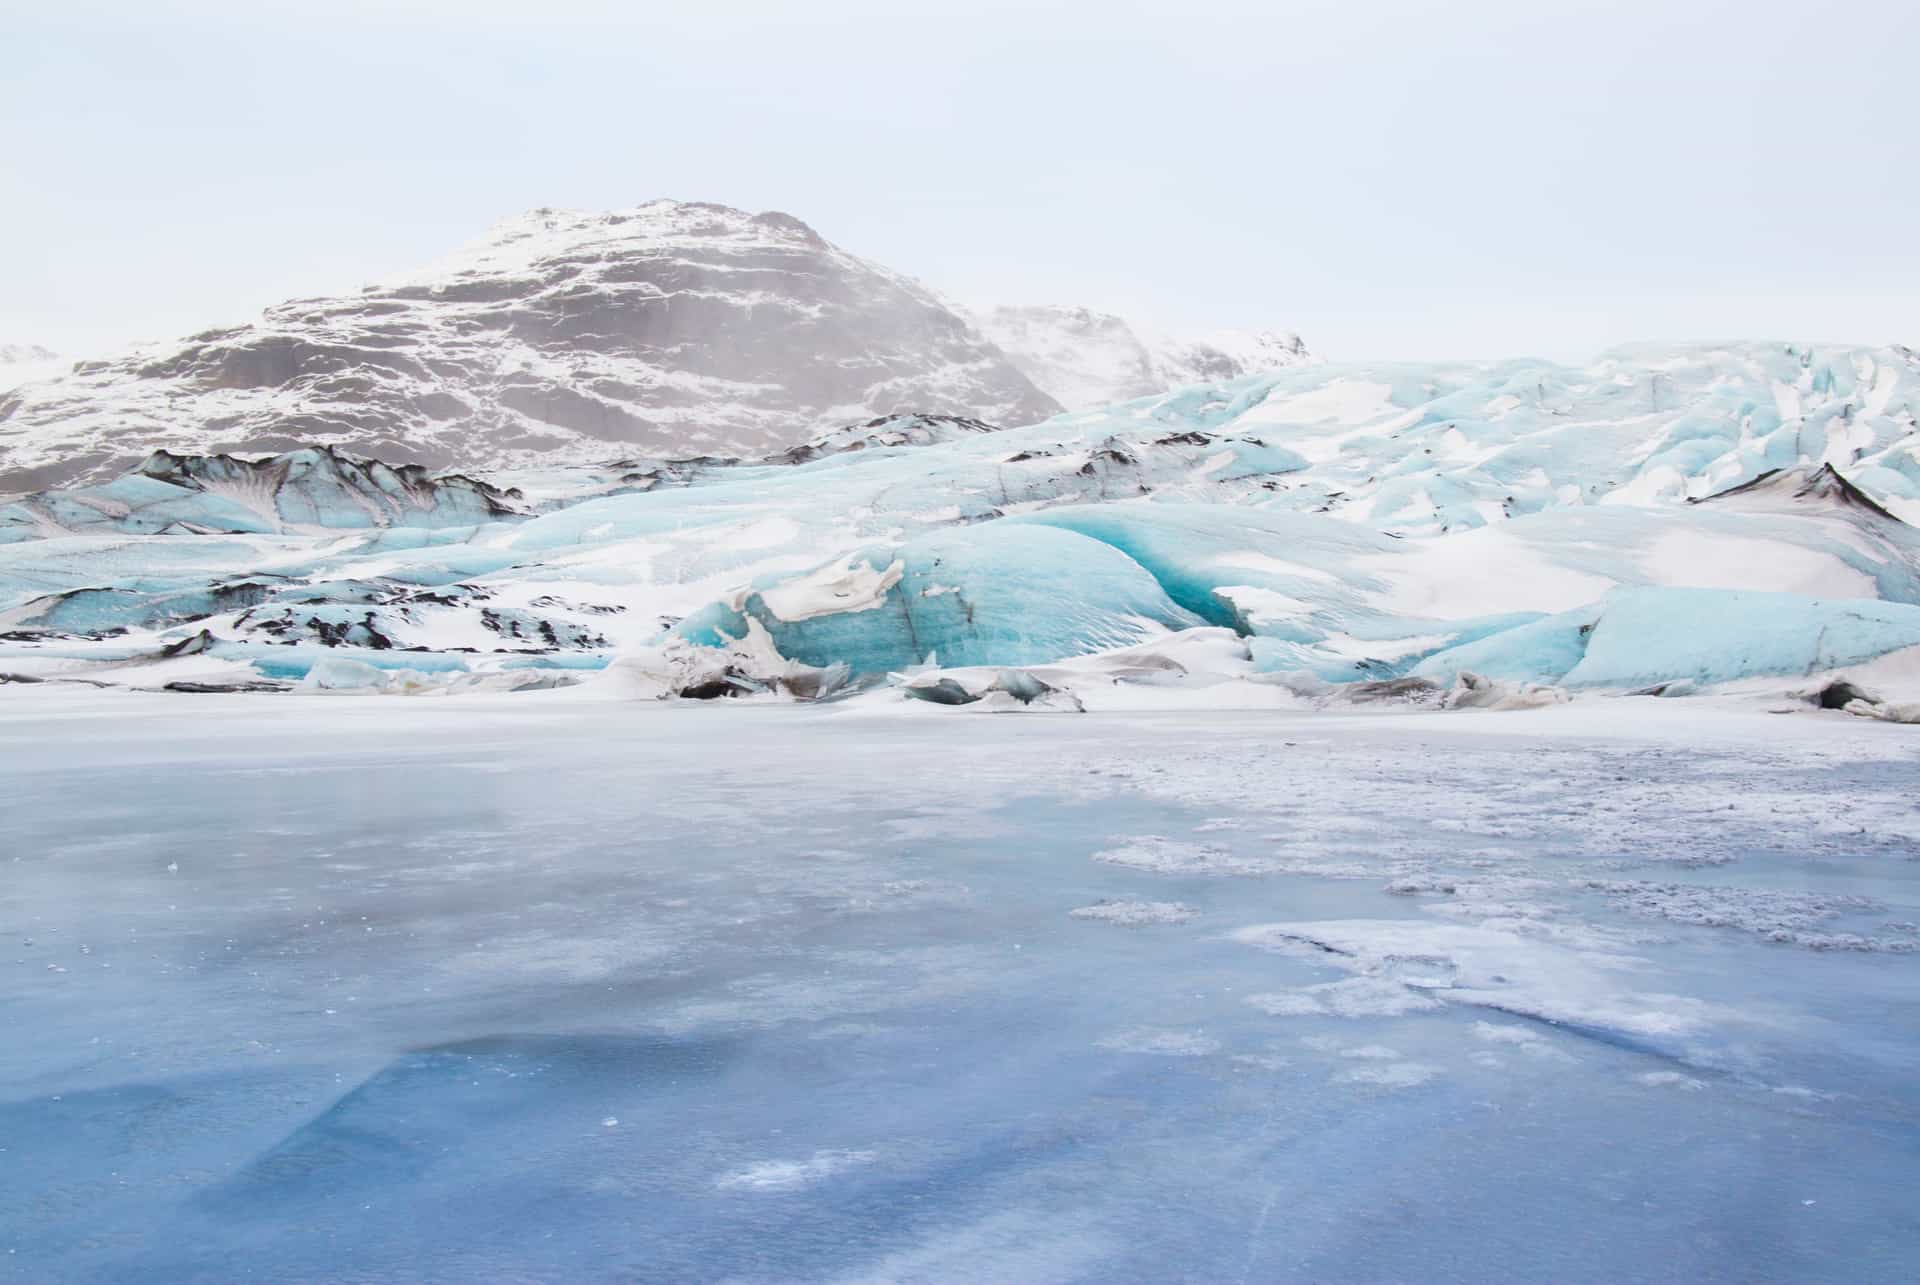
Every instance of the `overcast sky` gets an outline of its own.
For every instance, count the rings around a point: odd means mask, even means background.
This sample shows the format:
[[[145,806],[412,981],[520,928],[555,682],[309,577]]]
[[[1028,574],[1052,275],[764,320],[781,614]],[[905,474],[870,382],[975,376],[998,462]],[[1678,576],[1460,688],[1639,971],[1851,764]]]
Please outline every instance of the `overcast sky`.
[[[0,0],[7,53],[0,85],[0,341],[38,341],[75,355],[242,320],[283,297],[347,291],[437,257],[507,214],[538,205],[609,209],[664,195],[791,212],[843,246],[966,298],[1088,303],[1175,327],[1290,327],[1334,359],[1536,355],[1575,359],[1624,340],[1741,337],[1920,343],[1920,7],[1911,0],[1558,0],[1189,4],[645,0],[622,3],[92,3]]]

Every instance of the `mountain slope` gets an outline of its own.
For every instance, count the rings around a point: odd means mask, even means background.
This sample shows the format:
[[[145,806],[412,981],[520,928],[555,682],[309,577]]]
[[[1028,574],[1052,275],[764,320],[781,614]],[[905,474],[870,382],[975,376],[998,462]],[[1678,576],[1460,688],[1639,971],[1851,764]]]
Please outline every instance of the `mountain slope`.
[[[1178,339],[1147,332],[1118,316],[1066,305],[1006,305],[979,312],[974,319],[980,328],[1036,386],[1070,410],[1085,409],[1162,393],[1189,384],[1225,381],[1316,361],[1297,334],[1274,331],[1217,331],[1204,336]]]
[[[67,368],[68,364],[58,353],[41,345],[28,343],[0,343],[0,392],[30,381],[52,377]]]
[[[826,429],[899,411],[965,414],[1003,423],[1033,422],[1059,410],[965,320],[916,282],[838,249],[792,216],[657,200],[629,210],[606,213],[538,210],[505,222],[446,262],[355,296],[290,302],[270,309],[257,322],[74,367],[74,373],[0,394],[0,492],[112,477],[158,447],[191,454],[288,451],[307,445],[342,447],[398,463],[471,468],[577,463],[627,455],[758,454],[801,442]]]

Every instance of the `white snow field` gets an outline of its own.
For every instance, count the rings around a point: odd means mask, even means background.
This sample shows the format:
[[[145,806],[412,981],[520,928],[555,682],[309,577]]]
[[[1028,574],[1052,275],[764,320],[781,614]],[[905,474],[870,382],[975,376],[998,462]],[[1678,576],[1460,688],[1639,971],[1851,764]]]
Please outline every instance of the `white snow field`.
[[[0,707],[7,840],[0,864],[0,1275],[10,1280],[1443,1281],[1910,1281],[1920,1265],[1920,751],[1911,728],[1827,710],[1778,717],[1730,698],[1582,700],[1522,711],[1228,709],[975,717],[920,702],[631,702],[589,687],[420,701],[373,695],[171,694],[44,683],[7,686]]]

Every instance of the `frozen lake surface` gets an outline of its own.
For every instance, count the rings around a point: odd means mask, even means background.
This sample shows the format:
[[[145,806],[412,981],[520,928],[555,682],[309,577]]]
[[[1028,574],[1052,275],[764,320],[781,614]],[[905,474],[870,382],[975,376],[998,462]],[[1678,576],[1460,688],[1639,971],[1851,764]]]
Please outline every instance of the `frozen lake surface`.
[[[466,698],[190,697],[12,687],[0,694],[0,943],[0,1279],[63,1280],[1482,1280],[1910,1280],[1920,1275],[1920,749],[1915,730],[1820,714],[1777,718],[1695,702],[1607,701],[1515,714],[978,715],[919,707],[643,706],[549,694]]]

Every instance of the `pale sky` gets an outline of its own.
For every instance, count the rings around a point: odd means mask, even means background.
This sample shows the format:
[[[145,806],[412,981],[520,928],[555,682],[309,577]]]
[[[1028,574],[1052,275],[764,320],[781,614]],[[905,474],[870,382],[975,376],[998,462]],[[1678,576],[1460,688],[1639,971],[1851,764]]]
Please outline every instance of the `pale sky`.
[[[439,257],[505,215],[540,205],[610,209],[664,196],[791,212],[846,248],[970,300],[1085,302],[1177,329],[1262,325],[1294,329],[1333,359],[1543,356],[1575,360],[1622,341],[1740,337],[1920,344],[1920,12],[1912,0],[1459,0],[1334,0],[1259,4],[700,0],[255,3],[0,0],[6,71],[0,78],[0,341],[41,342],[75,357],[245,319],[284,297],[348,291]]]

